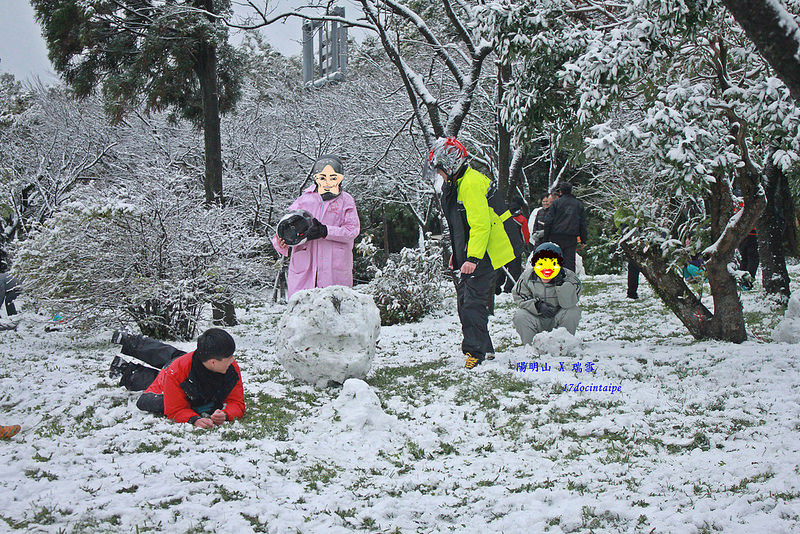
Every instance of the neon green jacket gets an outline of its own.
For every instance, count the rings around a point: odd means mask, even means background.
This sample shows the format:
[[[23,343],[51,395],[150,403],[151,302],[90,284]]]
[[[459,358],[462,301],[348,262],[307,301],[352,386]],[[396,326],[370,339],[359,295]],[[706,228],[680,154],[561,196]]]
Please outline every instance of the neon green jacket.
[[[457,182],[457,202],[465,209],[467,227],[465,232],[468,238],[466,256],[482,259],[487,252],[494,269],[499,269],[515,258],[513,247],[504,228],[503,221],[511,217],[511,213],[507,211],[499,217],[489,205],[486,196],[492,183],[488,177],[470,167]]]

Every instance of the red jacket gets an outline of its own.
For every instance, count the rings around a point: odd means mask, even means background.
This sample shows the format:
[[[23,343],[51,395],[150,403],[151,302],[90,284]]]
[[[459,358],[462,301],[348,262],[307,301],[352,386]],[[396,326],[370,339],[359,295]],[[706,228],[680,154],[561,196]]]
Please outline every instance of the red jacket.
[[[194,350],[177,358],[166,368],[162,369],[154,381],[145,392],[163,395],[165,415],[176,422],[187,422],[193,417],[200,415],[192,409],[186,394],[181,385],[188,377],[191,367]],[[229,421],[243,416],[245,409],[244,396],[240,369],[235,360],[231,364],[239,379],[225,400],[225,406],[223,410],[227,415]]]
[[[528,220],[525,216],[521,214],[518,214],[512,217],[521,225],[521,231],[523,238],[524,243],[530,243],[530,234]]]

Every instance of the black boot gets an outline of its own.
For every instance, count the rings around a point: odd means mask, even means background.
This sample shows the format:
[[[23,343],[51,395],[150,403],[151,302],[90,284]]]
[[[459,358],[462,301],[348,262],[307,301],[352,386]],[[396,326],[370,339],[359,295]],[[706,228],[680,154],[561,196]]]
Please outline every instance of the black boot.
[[[117,329],[112,333],[111,342],[115,344],[122,344],[125,338],[131,334],[127,330],[121,329]]]
[[[109,369],[109,377],[114,378],[120,376],[122,376],[131,364],[117,355],[113,360]]]

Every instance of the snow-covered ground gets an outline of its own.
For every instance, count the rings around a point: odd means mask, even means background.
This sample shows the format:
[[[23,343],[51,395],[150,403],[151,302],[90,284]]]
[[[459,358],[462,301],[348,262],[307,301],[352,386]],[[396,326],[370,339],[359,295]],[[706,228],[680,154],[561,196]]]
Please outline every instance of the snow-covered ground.
[[[136,397],[107,377],[108,364],[117,350],[106,330],[82,336],[69,331],[44,333],[44,319],[26,312],[17,331],[0,331],[0,424],[21,423],[23,432],[9,441],[0,441],[0,531],[51,532],[572,532],[800,532],[800,346],[768,342],[780,308],[765,298],[759,287],[743,297],[754,336],[743,345],[694,341],[642,281],[639,302],[625,300],[624,275],[587,278],[577,354],[554,356],[521,346],[510,322],[514,307],[509,295],[500,296],[490,326],[498,353],[497,359],[469,372],[458,349],[461,334],[451,296],[436,313],[418,323],[382,328],[374,366],[365,383],[351,382],[342,390],[319,391],[293,381],[275,359],[276,327],[284,306],[264,305],[238,311],[242,325],[233,328],[249,409],[244,419],[210,431],[198,430],[137,411]],[[618,386],[620,391],[563,391],[576,385]],[[799,291],[800,268],[793,266],[793,290]]]

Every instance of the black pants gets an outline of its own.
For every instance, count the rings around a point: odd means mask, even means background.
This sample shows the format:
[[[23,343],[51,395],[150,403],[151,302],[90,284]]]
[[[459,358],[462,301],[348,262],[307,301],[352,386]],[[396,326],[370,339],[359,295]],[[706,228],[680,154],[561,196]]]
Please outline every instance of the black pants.
[[[147,389],[156,378],[161,369],[168,366],[175,358],[182,356],[185,352],[169,345],[142,335],[128,335],[123,337],[121,350],[122,354],[136,358],[150,365],[149,366],[133,363],[128,364],[120,380],[121,385],[132,391],[141,391]],[[137,409],[162,415],[164,414],[164,403],[162,394],[144,392],[137,401]]]
[[[634,261],[629,260],[627,266],[627,298],[638,298],[638,290],[640,269]]]
[[[485,255],[474,272],[468,275],[462,274],[457,287],[457,301],[459,318],[462,326],[463,339],[462,344],[462,352],[470,354],[481,359],[488,353],[494,353],[494,348],[488,330],[488,321],[489,313],[488,300],[495,287],[495,271],[492,266],[489,257]]]
[[[142,335],[128,335],[123,337],[121,353],[138,359],[148,364],[147,366],[134,363],[130,363],[123,373],[119,384],[132,391],[141,391],[147,389],[155,379],[161,369],[167,366],[176,358],[186,353],[169,345]]]
[[[562,234],[551,234],[549,237],[550,241],[556,243],[561,248],[564,260],[561,266],[574,272],[576,271],[576,259],[577,237],[578,236]]]
[[[758,244],[756,235],[748,235],[740,242],[738,249],[742,258],[740,269],[748,272],[754,279],[758,268],[760,260],[758,253]]]
[[[13,300],[20,294],[20,285],[18,280],[7,273],[0,273],[0,304],[5,303],[6,313],[10,316],[17,313]]]
[[[511,293],[514,285],[519,278],[522,272],[522,261],[520,257],[517,257],[505,266],[511,276],[511,277],[508,276],[503,268],[497,270],[495,290],[495,294],[499,294],[502,292]]]

